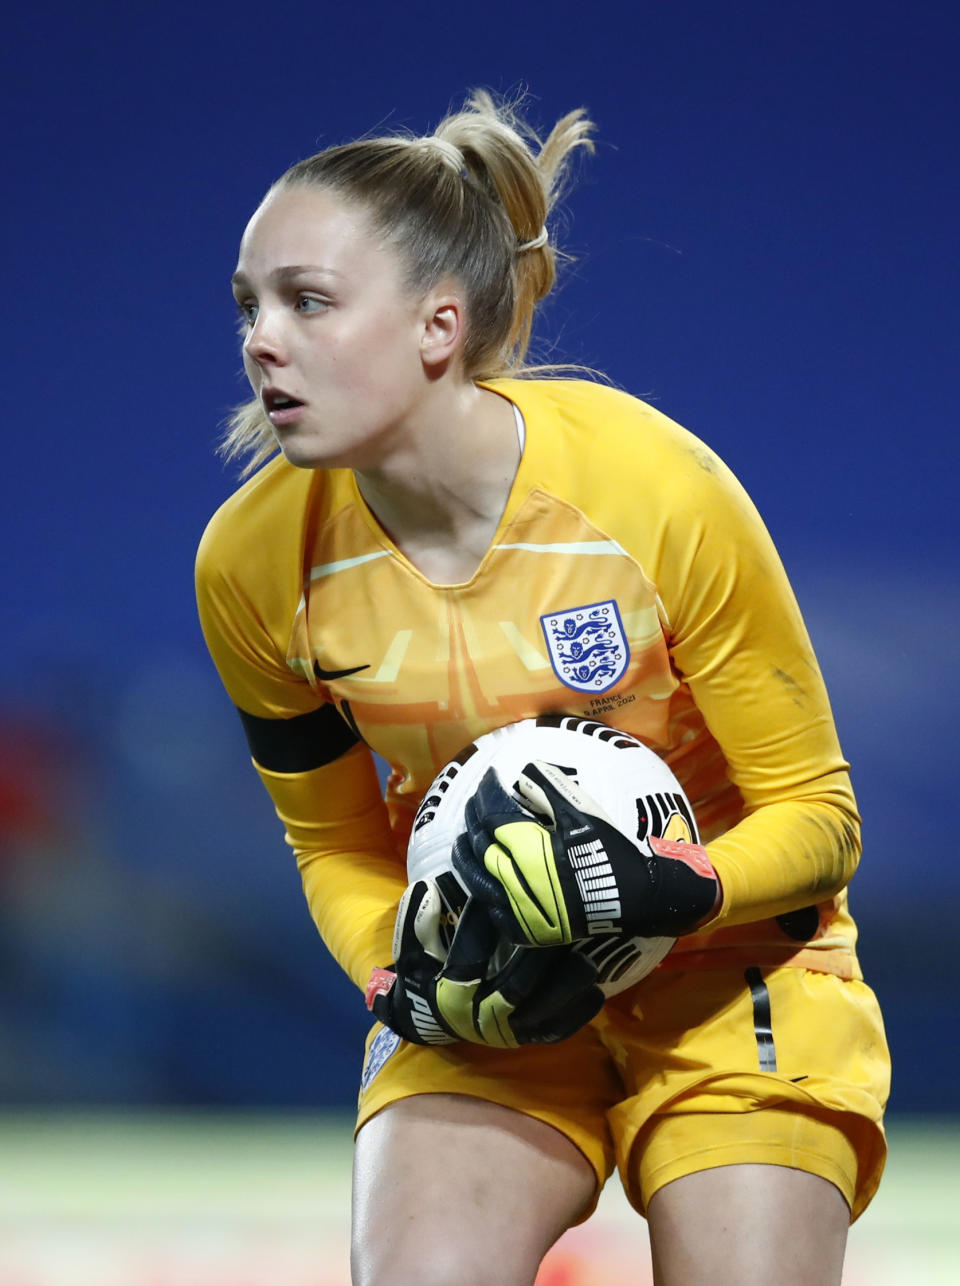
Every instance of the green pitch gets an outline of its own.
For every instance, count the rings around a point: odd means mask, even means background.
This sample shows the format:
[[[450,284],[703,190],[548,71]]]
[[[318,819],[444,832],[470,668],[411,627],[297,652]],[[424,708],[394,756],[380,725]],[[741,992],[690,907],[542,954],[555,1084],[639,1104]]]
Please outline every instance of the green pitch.
[[[316,1116],[170,1114],[143,1115],[109,1114],[85,1115],[9,1113],[0,1116],[0,1282],[33,1286],[263,1286],[348,1286],[348,1240],[351,1126],[348,1119]],[[852,1231],[844,1286],[954,1286],[960,1279],[960,1228],[955,1215],[960,1189],[960,1121],[895,1119],[890,1127],[891,1157],[878,1198]],[[537,1286],[606,1286],[612,1281],[649,1282],[636,1261],[646,1233],[612,1181],[593,1220],[564,1237],[543,1267]]]

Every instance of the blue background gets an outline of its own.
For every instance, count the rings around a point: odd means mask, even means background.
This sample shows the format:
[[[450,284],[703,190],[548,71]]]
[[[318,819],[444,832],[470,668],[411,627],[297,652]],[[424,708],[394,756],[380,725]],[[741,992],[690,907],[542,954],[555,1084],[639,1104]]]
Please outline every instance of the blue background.
[[[482,5],[181,4],[38,4],[7,18],[0,63],[5,141],[3,386],[6,424],[0,533],[6,568],[0,668],[0,1103],[17,1104],[347,1105],[355,1096],[366,1016],[360,998],[328,959],[305,912],[293,863],[201,642],[192,597],[192,556],[207,518],[236,483],[213,454],[219,422],[244,394],[228,283],[243,225],[271,180],[300,156],[371,130],[432,127],[469,86],[532,90],[531,117],[543,127],[582,103],[599,124],[599,144],[556,227],[575,260],[542,318],[540,354],[595,365],[711,442],[751,491],[781,550],[819,650],[865,820],[866,855],[851,891],[866,971],[884,1003],[896,1064],[893,1110],[951,1110],[957,979],[954,928],[960,885],[953,833],[958,630],[954,381],[958,332],[956,6],[944,3],[736,3]]]

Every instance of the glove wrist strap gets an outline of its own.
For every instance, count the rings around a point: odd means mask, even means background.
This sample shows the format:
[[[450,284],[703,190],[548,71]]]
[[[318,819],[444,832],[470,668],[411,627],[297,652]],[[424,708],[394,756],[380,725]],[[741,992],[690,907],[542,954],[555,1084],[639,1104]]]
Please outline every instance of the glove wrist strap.
[[[372,1012],[375,1000],[379,996],[388,996],[396,982],[396,973],[390,970],[378,967],[373,969],[365,991],[365,1001],[367,1010]]]

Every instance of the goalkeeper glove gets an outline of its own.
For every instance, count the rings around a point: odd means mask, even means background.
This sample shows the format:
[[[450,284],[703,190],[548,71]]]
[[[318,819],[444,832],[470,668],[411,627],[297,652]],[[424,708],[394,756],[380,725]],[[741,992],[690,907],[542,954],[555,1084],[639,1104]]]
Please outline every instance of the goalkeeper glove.
[[[505,790],[493,769],[488,769],[466,808],[466,830],[454,847],[454,867],[471,895],[488,907],[491,918],[509,941],[542,947],[573,942],[600,934],[676,937],[691,931],[710,914],[719,899],[721,885],[702,846],[650,837],[651,856],[619,830],[575,780],[553,765],[541,761],[526,765],[514,789],[522,805]]]
[[[553,1043],[567,1038],[593,1018],[604,1002],[595,967],[587,958],[561,948],[548,952],[513,949],[503,967],[490,978],[486,977],[488,961],[502,941],[482,905],[468,900],[451,872],[431,880],[418,880],[408,887],[399,907],[394,937],[395,964],[388,969],[373,970],[365,999],[374,1016],[402,1037],[416,1044],[441,1045],[461,1040],[498,1048],[512,1048],[531,1043]],[[450,938],[450,926],[455,916],[458,922]]]

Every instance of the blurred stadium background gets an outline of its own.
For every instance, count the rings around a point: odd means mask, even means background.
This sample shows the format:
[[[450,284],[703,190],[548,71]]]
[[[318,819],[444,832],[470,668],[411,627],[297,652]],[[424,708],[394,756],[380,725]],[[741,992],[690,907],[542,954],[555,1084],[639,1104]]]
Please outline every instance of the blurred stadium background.
[[[235,484],[212,454],[218,422],[242,393],[228,285],[242,224],[271,180],[296,157],[380,126],[427,129],[468,86],[529,87],[542,124],[583,102],[599,122],[600,147],[570,200],[559,238],[576,257],[545,317],[540,352],[597,366],[710,441],[751,490],[786,560],[823,664],[865,819],[866,854],[852,890],[866,972],[884,1004],[895,1063],[889,1178],[853,1236],[847,1283],[957,1282],[956,919],[960,881],[946,806],[955,792],[958,634],[955,379],[958,326],[955,5],[932,3],[645,4],[585,9],[564,0],[451,12],[418,0],[400,6],[273,3],[70,6],[42,1],[7,17],[0,57],[8,195],[0,213],[8,255],[3,373],[7,426],[0,532],[6,552],[0,683],[0,1286],[335,1285],[345,1281],[350,1119],[366,1022],[361,1001],[326,957],[303,908],[295,871],[202,646],[192,604],[192,555],[207,518]],[[579,1286],[622,1279],[642,1233],[611,1186],[596,1219],[568,1236],[545,1267],[540,1286]]]

